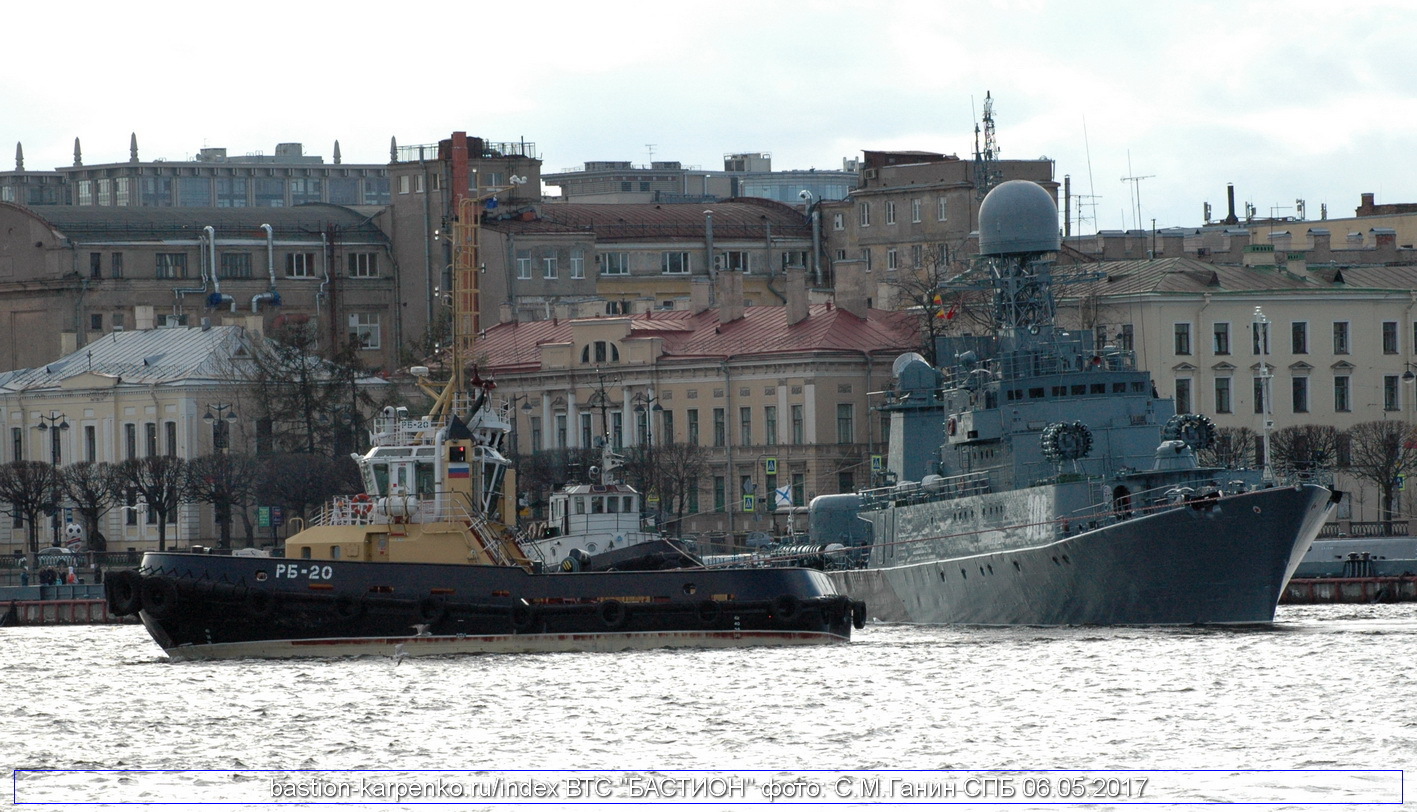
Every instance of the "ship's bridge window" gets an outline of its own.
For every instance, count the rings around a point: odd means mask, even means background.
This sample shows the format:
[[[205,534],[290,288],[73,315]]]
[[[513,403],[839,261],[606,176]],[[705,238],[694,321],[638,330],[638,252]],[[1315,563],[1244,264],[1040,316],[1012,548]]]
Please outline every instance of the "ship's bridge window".
[[[604,507],[604,497],[598,496],[593,496],[591,499],[591,514],[600,514],[605,512]]]
[[[1112,393],[1125,393],[1126,389],[1126,383],[1113,383],[1112,388]]]
[[[435,465],[430,462],[418,462],[415,466],[415,492],[420,495],[432,495],[436,489]]]
[[[387,463],[377,463],[372,466],[376,493],[385,495],[388,491],[389,479],[389,469]]]
[[[1063,397],[1067,396],[1067,387],[1063,386],[1052,386],[1052,397]]]
[[[1090,387],[1091,394],[1106,394],[1106,383],[1093,383]]]
[[[1141,381],[1133,381],[1131,384],[1131,392],[1144,392],[1143,384]]]
[[[1085,384],[1075,384],[1071,386],[1071,395],[1076,396],[1081,396],[1086,394],[1086,390],[1087,388]]]
[[[1033,387],[1029,389],[1029,399],[1044,399],[1045,391],[1043,387]]]
[[[607,513],[615,513],[619,512],[619,497],[606,497],[607,509]]]

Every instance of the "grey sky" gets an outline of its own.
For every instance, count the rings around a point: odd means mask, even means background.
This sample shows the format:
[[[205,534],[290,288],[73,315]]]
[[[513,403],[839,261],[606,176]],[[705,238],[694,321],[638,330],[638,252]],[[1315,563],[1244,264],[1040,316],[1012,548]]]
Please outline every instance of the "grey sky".
[[[1379,202],[1417,202],[1410,156],[1417,152],[1417,84],[1407,50],[1417,28],[1410,4],[1361,2],[1350,8],[1318,3],[944,2],[818,0],[696,3],[628,2],[313,4],[298,2],[216,5],[160,2],[7,7],[7,68],[0,76],[0,166],[10,169],[12,144],[22,141],[29,170],[69,165],[76,135],[88,164],[125,161],[130,133],[137,131],[142,159],[185,159],[204,146],[226,147],[232,154],[273,151],[277,142],[298,141],[328,161],[336,138],[347,163],[384,162],[391,135],[402,144],[432,143],[458,129],[494,140],[534,140],[550,173],[598,160],[657,159],[719,169],[724,152],[770,151],[775,169],[833,168],[865,149],[921,149],[969,155],[985,92],[993,92],[999,144],[1004,158],[1054,158],[1057,178],[1071,174],[1075,194],[1095,194],[1095,219],[1080,230],[1135,226],[1132,186],[1120,178],[1140,175],[1142,225],[1196,225],[1206,201],[1223,217],[1227,181],[1263,214],[1293,215],[1296,198],[1307,201],[1308,218],[1350,216],[1362,192],[1377,192]]]

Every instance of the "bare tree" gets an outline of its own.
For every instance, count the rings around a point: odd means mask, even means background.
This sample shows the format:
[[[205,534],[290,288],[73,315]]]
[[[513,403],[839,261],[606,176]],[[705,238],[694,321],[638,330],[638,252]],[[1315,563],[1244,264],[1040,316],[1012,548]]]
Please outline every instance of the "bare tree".
[[[118,464],[119,475],[124,483],[135,490],[146,503],[148,513],[154,518],[158,529],[159,551],[166,551],[166,527],[169,522],[175,522],[186,478],[186,462],[176,456],[158,455],[126,460]]]
[[[56,510],[61,491],[61,476],[58,469],[46,462],[20,460],[0,465],[0,501],[8,505],[7,514],[24,522],[27,532],[28,545],[32,560],[39,550],[38,541],[39,520],[41,515]]]
[[[1247,427],[1222,427],[1215,430],[1212,444],[1198,453],[1199,461],[1203,466],[1235,469],[1248,467],[1255,464],[1257,434]]]
[[[80,461],[62,469],[62,492],[74,503],[76,511],[81,518],[89,548],[98,551],[106,551],[106,540],[99,528],[101,518],[110,510],[122,503],[124,495],[124,482],[116,466],[105,462]]]
[[[519,489],[528,496],[528,505],[540,507],[553,490],[570,482],[592,482],[591,468],[600,464],[600,453],[598,449],[573,448],[559,448],[539,451],[524,455],[517,455],[516,462]]]
[[[1271,463],[1279,474],[1295,476],[1306,480],[1335,468],[1342,433],[1335,428],[1327,425],[1307,424],[1282,428],[1272,434],[1270,438]]]
[[[674,516],[675,529],[681,528],[691,485],[707,471],[708,452],[697,444],[673,443],[653,447],[642,446],[627,450],[626,470],[629,480],[648,498],[652,494],[660,500],[659,509],[661,513]]]
[[[992,297],[986,286],[973,281],[963,245],[940,244],[922,247],[920,262],[897,271],[894,280],[897,309],[914,311],[919,314],[922,340],[922,352],[932,365],[938,365],[936,350],[937,337],[993,328]]]
[[[305,517],[311,507],[318,506],[337,495],[354,493],[364,490],[358,468],[350,457],[333,458],[318,454],[293,453],[273,455],[262,459],[260,483],[258,495],[262,503],[281,506],[292,513]]]
[[[196,458],[188,462],[183,496],[189,501],[213,504],[221,548],[231,548],[231,523],[234,510],[240,511],[245,526],[247,546],[254,542],[254,530],[246,509],[255,504],[260,477],[261,467],[256,457],[248,455],[219,453]]]
[[[1395,506],[1397,477],[1412,469],[1417,460],[1417,436],[1412,425],[1404,421],[1390,420],[1377,420],[1358,424],[1349,429],[1350,454],[1348,469],[1353,475],[1377,486],[1381,492],[1383,519],[1390,522]]]

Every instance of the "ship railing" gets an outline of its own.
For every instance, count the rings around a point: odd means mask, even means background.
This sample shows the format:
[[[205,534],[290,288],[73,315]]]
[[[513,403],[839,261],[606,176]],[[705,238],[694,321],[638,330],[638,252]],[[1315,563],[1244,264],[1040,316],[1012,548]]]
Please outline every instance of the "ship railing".
[[[1230,491],[1212,484],[1198,484],[1190,486],[1173,484],[1114,496],[1088,506],[1074,510],[1056,520],[1062,535],[1072,535],[1127,520],[1185,507],[1193,507],[1210,504],[1224,496],[1250,490],[1246,483],[1236,482]]]
[[[862,509],[876,509],[891,506],[902,506],[984,494],[991,490],[988,474],[980,472],[974,472],[955,476],[927,478],[924,482],[908,482],[886,487],[861,491]]]
[[[449,499],[406,497],[405,510],[398,516],[391,516],[375,498],[362,499],[352,496],[341,496],[326,502],[309,522],[309,526],[361,526],[400,523],[469,522],[471,518],[465,508]]]

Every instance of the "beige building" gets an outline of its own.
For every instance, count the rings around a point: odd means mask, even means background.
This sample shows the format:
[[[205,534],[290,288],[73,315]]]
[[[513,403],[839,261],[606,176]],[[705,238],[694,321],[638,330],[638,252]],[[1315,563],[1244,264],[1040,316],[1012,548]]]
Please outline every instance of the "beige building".
[[[681,534],[723,536],[785,529],[787,508],[776,509],[779,488],[799,508],[818,495],[872,486],[873,456],[885,454],[883,422],[876,406],[890,379],[892,360],[918,346],[917,322],[906,314],[867,310],[862,299],[838,298],[838,305],[809,305],[800,270],[789,274],[786,306],[743,306],[733,292],[742,275],[728,272],[719,275],[719,307],[583,319],[505,323],[489,328],[477,344],[481,367],[497,379],[499,393],[513,408],[520,452],[592,447],[599,436],[621,449],[677,443],[704,447],[708,461],[689,492]],[[753,510],[745,510],[744,494],[753,495]]]

